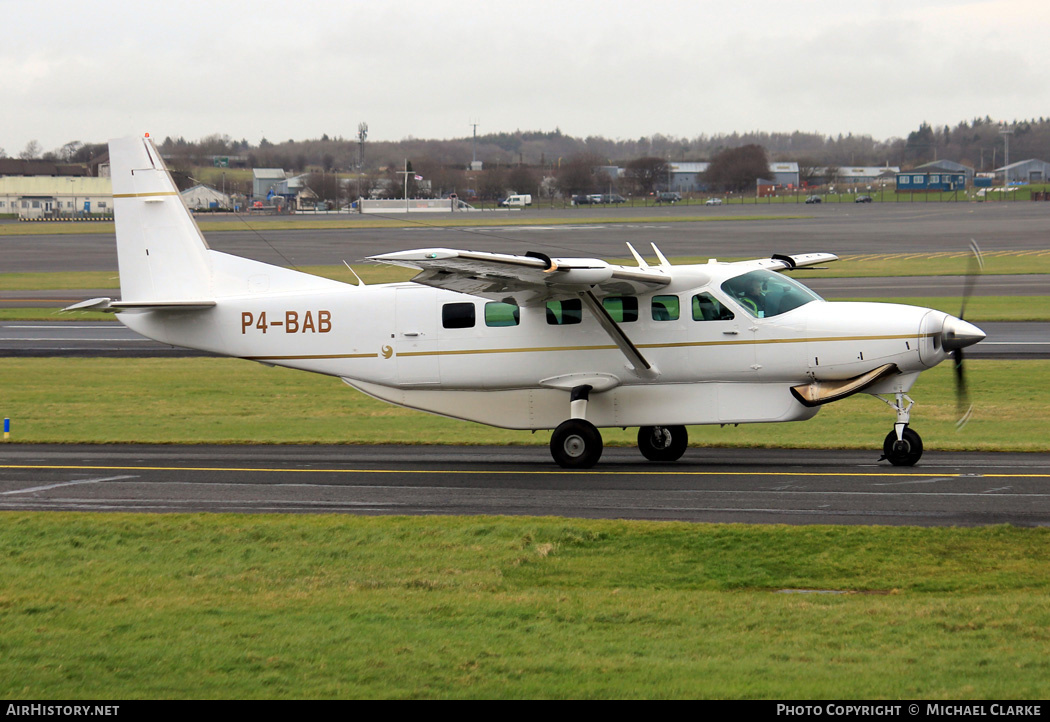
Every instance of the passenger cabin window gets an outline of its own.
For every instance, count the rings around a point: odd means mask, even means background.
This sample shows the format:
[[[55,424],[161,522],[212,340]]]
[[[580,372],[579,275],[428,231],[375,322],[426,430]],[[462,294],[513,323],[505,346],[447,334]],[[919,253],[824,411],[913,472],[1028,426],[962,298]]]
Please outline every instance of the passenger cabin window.
[[[491,327],[496,327],[517,326],[520,322],[520,308],[514,304],[499,302],[490,302],[485,304],[485,325]]]
[[[732,320],[735,317],[732,311],[725,306],[717,299],[707,293],[701,293],[692,297],[692,317],[694,321]]]
[[[680,315],[680,305],[678,296],[674,295],[661,295],[653,297],[651,307],[653,320],[658,321],[670,321],[677,320]]]
[[[561,301],[551,301],[546,304],[546,315],[547,323],[551,325],[562,325],[579,324],[582,320],[582,301],[578,299],[569,299]]]
[[[765,269],[760,269],[729,279],[721,284],[721,289],[730,296],[749,314],[758,318],[767,318],[785,313],[813,301],[823,300],[817,294],[791,278]]]
[[[602,300],[602,305],[616,323],[638,321],[638,299],[635,297],[607,297]]]
[[[475,307],[473,303],[449,303],[442,306],[442,324],[445,329],[467,328],[471,328],[475,326]]]

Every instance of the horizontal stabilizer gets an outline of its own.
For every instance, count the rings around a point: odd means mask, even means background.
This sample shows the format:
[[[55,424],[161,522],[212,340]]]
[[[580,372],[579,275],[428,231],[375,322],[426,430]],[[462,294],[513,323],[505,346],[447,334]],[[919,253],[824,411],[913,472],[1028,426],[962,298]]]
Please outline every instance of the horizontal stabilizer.
[[[64,311],[96,311],[117,313],[126,310],[182,311],[203,310],[214,307],[217,302],[200,300],[188,301],[168,301],[128,302],[114,301],[107,297],[86,300],[62,309]]]

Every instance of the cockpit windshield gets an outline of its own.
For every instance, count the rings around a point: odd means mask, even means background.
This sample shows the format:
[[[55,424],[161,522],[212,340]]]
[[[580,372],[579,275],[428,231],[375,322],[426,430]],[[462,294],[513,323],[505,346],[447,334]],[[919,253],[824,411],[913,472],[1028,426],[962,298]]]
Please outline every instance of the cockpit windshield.
[[[764,269],[758,269],[729,279],[721,284],[721,289],[753,316],[760,318],[773,317],[787,312],[813,301],[823,300],[818,295],[793,279],[776,272]]]

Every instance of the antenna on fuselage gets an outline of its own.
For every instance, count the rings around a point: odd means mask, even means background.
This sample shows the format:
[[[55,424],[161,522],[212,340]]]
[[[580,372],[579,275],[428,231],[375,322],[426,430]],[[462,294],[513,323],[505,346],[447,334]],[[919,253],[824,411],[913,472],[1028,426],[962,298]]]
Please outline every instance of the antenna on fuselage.
[[[357,280],[357,285],[362,286],[366,285],[350,265],[344,258],[343,263]]]

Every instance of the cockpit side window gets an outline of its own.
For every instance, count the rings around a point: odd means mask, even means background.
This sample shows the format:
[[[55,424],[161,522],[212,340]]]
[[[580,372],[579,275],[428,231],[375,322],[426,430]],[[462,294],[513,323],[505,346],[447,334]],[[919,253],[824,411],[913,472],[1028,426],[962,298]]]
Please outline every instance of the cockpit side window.
[[[694,321],[733,320],[735,317],[734,313],[717,299],[705,292],[693,296],[692,301],[692,317]]]
[[[759,269],[729,279],[722,283],[721,289],[742,307],[749,314],[758,318],[767,318],[785,313],[813,301],[822,300],[819,296],[795,280],[781,274],[763,269]]]

